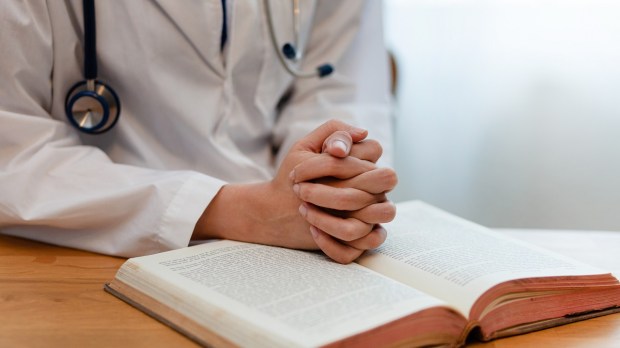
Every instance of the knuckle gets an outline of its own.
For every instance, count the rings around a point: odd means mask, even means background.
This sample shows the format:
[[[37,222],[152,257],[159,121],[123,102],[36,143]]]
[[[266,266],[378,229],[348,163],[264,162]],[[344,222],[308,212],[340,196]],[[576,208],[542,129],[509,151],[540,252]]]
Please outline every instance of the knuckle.
[[[346,251],[346,252],[335,255],[333,256],[335,256],[334,260],[342,264],[348,264],[354,261],[361,253],[352,248]]]
[[[336,119],[332,118],[324,123],[325,126],[331,129],[337,129],[342,128],[342,122]]]
[[[312,187],[312,184],[306,183],[299,183],[299,198],[305,201],[312,201],[314,194],[314,187]]]
[[[303,148],[307,145],[307,140],[303,138],[294,142],[291,148],[292,151],[298,151]]]
[[[381,168],[379,169],[380,173],[380,179],[388,188],[389,186],[389,190],[393,189],[397,184],[398,182],[398,178],[396,173],[393,169],[389,168]]]
[[[338,263],[343,264],[348,264],[348,257],[338,254],[334,255],[329,256],[335,261]]]
[[[376,248],[383,244],[387,238],[387,231],[382,227],[380,226],[374,230],[374,234],[376,235],[376,245],[372,248]]]
[[[333,133],[333,136],[338,138],[339,139],[344,140],[351,141],[351,135],[346,131],[342,130],[338,130]]]
[[[338,120],[337,122],[337,119],[332,118],[328,120],[327,119],[326,124],[331,125],[337,124]]]
[[[339,162],[332,156],[326,155],[325,157],[324,155],[323,167],[327,175],[328,176],[332,176],[337,173],[337,172],[339,168]]]
[[[392,221],[395,218],[396,214],[396,207],[393,203],[388,201],[381,205],[380,212],[379,211],[381,222],[384,222],[383,223]]]
[[[362,161],[362,166],[364,171],[372,171],[378,169],[377,164],[371,161]]]
[[[310,225],[316,226],[320,226],[321,225],[320,223],[321,221],[319,216],[315,213],[314,209],[310,208],[308,208],[306,214],[304,218]]]
[[[381,245],[382,245],[385,240],[386,239],[384,234],[380,233],[372,233],[370,238],[369,241],[369,248],[367,249],[373,249],[377,248]]]
[[[345,260],[344,264],[348,264],[351,263],[361,255],[361,253],[356,252],[347,256]]]
[[[372,139],[365,140],[365,142],[367,142],[369,147],[374,155],[378,157],[380,157],[381,156],[383,152],[383,148],[381,144],[376,140]]]
[[[340,239],[344,240],[345,241],[351,241],[355,240],[359,238],[361,233],[357,225],[353,220],[355,219],[345,219],[341,225],[340,235]]]
[[[338,193],[335,199],[335,204],[336,202],[338,208],[342,210],[346,210],[350,208],[354,203],[356,201],[356,197],[355,192],[351,189],[342,189],[338,190]]]

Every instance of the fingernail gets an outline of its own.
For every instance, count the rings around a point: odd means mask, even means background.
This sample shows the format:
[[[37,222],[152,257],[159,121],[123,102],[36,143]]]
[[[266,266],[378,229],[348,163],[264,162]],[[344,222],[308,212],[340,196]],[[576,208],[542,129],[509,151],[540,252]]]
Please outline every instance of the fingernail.
[[[334,140],[331,145],[342,150],[346,153],[347,151],[347,146],[345,142],[341,140]]]
[[[294,181],[295,177],[295,169],[294,169],[289,173],[289,177],[288,175],[290,181]]]
[[[307,215],[307,209],[304,204],[303,204],[299,206],[299,210],[298,208],[300,214],[304,217]]]
[[[310,226],[310,232],[313,238],[316,239],[318,235],[318,231],[317,230],[314,226]]]
[[[293,190],[296,195],[298,196],[299,194],[300,189],[299,184],[294,184],[293,186]]]

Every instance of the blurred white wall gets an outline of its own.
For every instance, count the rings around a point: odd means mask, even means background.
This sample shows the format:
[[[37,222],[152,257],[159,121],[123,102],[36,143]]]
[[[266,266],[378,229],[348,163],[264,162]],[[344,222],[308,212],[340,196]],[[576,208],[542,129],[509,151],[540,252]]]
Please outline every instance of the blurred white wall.
[[[399,186],[391,197],[395,200],[420,199],[490,227],[524,227],[620,230],[620,0],[386,0],[384,5],[387,43],[399,62],[400,80],[398,99],[396,168],[400,179]]]

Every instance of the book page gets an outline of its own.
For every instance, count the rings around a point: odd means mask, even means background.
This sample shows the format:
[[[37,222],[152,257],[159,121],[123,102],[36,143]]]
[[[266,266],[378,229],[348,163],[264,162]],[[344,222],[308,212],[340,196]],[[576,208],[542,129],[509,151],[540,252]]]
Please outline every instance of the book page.
[[[117,279],[140,289],[148,295],[241,345],[273,345],[273,337],[277,337],[280,345],[318,346],[356,334],[426,308],[443,305],[441,301],[356,264],[341,265],[331,261],[321,254],[229,241],[219,241],[154,255],[132,259],[117,273]],[[241,331],[250,332],[249,339],[240,335]]]
[[[465,317],[469,316],[471,308],[479,296],[493,286],[508,280],[533,277],[594,274],[608,273],[574,260],[502,235],[463,219],[454,216],[421,202],[407,202],[397,205],[397,218],[391,223],[386,225],[388,237],[385,243],[377,249],[362,256],[358,263],[442,299],[456,307]]]

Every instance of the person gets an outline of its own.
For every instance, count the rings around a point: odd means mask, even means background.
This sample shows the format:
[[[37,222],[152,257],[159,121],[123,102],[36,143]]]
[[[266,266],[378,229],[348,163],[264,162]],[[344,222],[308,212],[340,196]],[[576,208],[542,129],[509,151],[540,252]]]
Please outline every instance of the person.
[[[396,209],[385,195],[396,186],[396,173],[389,167],[391,150],[387,59],[382,39],[380,2],[353,0],[331,1],[301,1],[299,22],[292,21],[290,2],[213,0],[182,2],[171,0],[101,1],[96,3],[96,43],[98,78],[114,86],[120,100],[121,115],[112,129],[100,134],[88,134],[73,128],[66,115],[67,91],[82,78],[84,37],[81,0],[51,2],[22,0],[0,2],[0,233],[112,255],[131,257],[187,246],[190,240],[223,238],[302,249],[319,249],[338,262],[349,263],[366,250],[379,246],[387,236],[381,224],[392,220]],[[271,23],[279,41],[297,41],[303,55],[295,67],[307,71],[329,61],[336,70],[327,78],[298,78],[286,72],[269,40]],[[265,12],[275,17],[269,24]],[[368,128],[376,140],[368,140]]]

